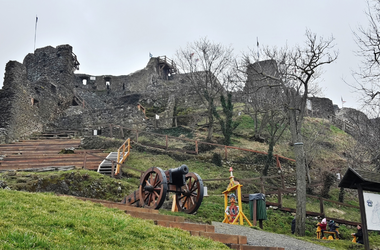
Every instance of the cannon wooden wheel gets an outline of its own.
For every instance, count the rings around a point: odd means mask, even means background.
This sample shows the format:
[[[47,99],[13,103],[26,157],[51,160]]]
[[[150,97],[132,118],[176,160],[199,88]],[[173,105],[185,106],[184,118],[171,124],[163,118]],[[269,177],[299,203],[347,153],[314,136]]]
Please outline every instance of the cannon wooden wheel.
[[[203,199],[204,189],[203,182],[199,175],[195,173],[188,173],[185,178],[186,185],[185,183],[185,185],[181,187],[181,193],[177,192],[176,199],[177,206],[179,211],[183,211],[186,213],[191,214],[197,211],[197,210],[201,204]]]
[[[144,173],[140,180],[141,180],[139,190],[140,206],[145,207],[156,209],[160,208],[165,200],[167,191],[167,180],[166,176],[164,172],[161,168],[156,167],[152,167]]]

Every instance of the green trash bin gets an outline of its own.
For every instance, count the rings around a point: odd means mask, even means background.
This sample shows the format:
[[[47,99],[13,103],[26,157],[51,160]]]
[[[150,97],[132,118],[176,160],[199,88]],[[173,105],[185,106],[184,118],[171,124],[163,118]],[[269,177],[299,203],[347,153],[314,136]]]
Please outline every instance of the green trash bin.
[[[255,194],[249,194],[249,204],[250,216],[250,220],[253,220],[254,212],[254,201],[256,201],[256,220],[267,220],[266,205],[265,199],[265,195],[261,193],[257,193]]]

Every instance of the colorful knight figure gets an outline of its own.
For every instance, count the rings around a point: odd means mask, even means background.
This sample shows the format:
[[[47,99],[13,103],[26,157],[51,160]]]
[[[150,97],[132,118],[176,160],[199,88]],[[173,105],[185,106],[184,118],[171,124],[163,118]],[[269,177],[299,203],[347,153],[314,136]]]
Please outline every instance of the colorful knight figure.
[[[229,198],[230,206],[227,206],[225,212],[227,215],[230,223],[232,223],[235,219],[237,216],[239,212],[239,206],[237,206],[235,205],[236,201],[236,197],[235,194],[231,194]]]

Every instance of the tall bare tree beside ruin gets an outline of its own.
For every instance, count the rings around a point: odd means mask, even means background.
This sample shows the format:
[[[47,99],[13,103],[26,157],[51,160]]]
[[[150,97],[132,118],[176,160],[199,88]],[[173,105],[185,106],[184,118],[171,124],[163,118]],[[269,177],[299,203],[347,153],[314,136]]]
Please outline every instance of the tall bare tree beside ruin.
[[[355,128],[355,139],[357,139],[358,143],[352,153],[348,155],[350,160],[356,163],[358,167],[362,167],[372,171],[375,170],[380,172],[380,156],[379,151],[380,139],[380,0],[371,1],[372,5],[368,2],[368,9],[366,13],[368,18],[368,26],[361,26],[354,34],[358,49],[357,54],[361,59],[361,66],[353,75],[355,80],[355,84],[350,84],[361,96],[363,108],[370,117],[376,119],[366,119],[358,112],[349,116],[349,121]],[[367,159],[370,164],[364,164],[363,159]],[[365,154],[365,158],[359,153]]]
[[[266,77],[265,75],[270,75],[279,78],[277,64],[275,60],[267,60],[255,62],[252,59],[251,55],[244,55],[243,58],[242,70],[246,75],[244,90],[243,92],[246,97],[246,104],[245,112],[249,114],[254,121],[255,125],[254,131],[255,135],[254,136],[255,140],[263,142],[264,140],[268,142],[268,153],[266,162],[263,171],[263,176],[268,174],[269,167],[273,165],[273,151],[274,147],[285,131],[288,127],[288,119],[284,107],[284,97],[280,88],[281,83],[274,79]],[[264,131],[268,132],[264,137]]]
[[[256,72],[264,79],[270,79],[274,81],[267,87],[272,88],[278,87],[280,89],[279,93],[285,97],[282,105],[289,121],[289,126],[294,147],[294,152],[296,160],[297,184],[297,188],[296,192],[297,196],[296,234],[300,236],[305,236],[306,204],[306,171],[305,156],[303,144],[303,139],[301,131],[304,118],[306,111],[306,102],[313,83],[320,74],[320,69],[323,65],[331,63],[337,59],[337,52],[332,52],[334,38],[332,37],[327,39],[319,38],[314,34],[306,30],[306,41],[304,46],[296,46],[292,49],[286,48],[281,49],[273,48],[274,49],[267,48],[263,50],[264,55],[267,59],[274,60],[278,69],[272,72],[259,67]]]
[[[359,27],[358,31],[353,33],[358,47],[357,55],[362,58],[362,63],[360,69],[353,74],[356,81],[356,85],[352,85],[361,95],[361,99],[365,107],[371,111],[375,112],[374,116],[379,117],[380,107],[380,30],[380,0],[376,0],[372,6],[368,2],[368,9],[367,14],[369,23],[367,27]]]
[[[213,43],[206,38],[202,38],[198,41],[188,44],[186,48],[179,49],[176,54],[178,68],[185,74],[183,76],[185,81],[192,85],[193,89],[203,104],[207,108],[208,126],[208,131],[207,140],[210,141],[213,133],[214,118],[213,113],[215,106],[215,101],[219,99],[220,95],[225,91],[224,86],[226,86],[231,78],[229,76],[233,69],[233,63],[234,59],[231,47],[226,47],[220,44]]]

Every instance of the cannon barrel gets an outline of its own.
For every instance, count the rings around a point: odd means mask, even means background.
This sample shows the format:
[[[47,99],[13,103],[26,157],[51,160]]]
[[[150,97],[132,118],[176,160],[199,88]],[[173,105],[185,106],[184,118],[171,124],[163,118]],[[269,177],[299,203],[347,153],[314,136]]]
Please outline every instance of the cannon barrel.
[[[166,175],[168,180],[168,183],[173,184],[179,186],[183,186],[185,183],[185,176],[189,171],[189,169],[187,165],[182,165],[179,167],[170,169],[166,171],[165,172]]]
[[[180,175],[186,175],[189,171],[189,169],[187,165],[181,165],[180,167],[169,169],[172,173],[172,174],[177,175],[177,174]]]

